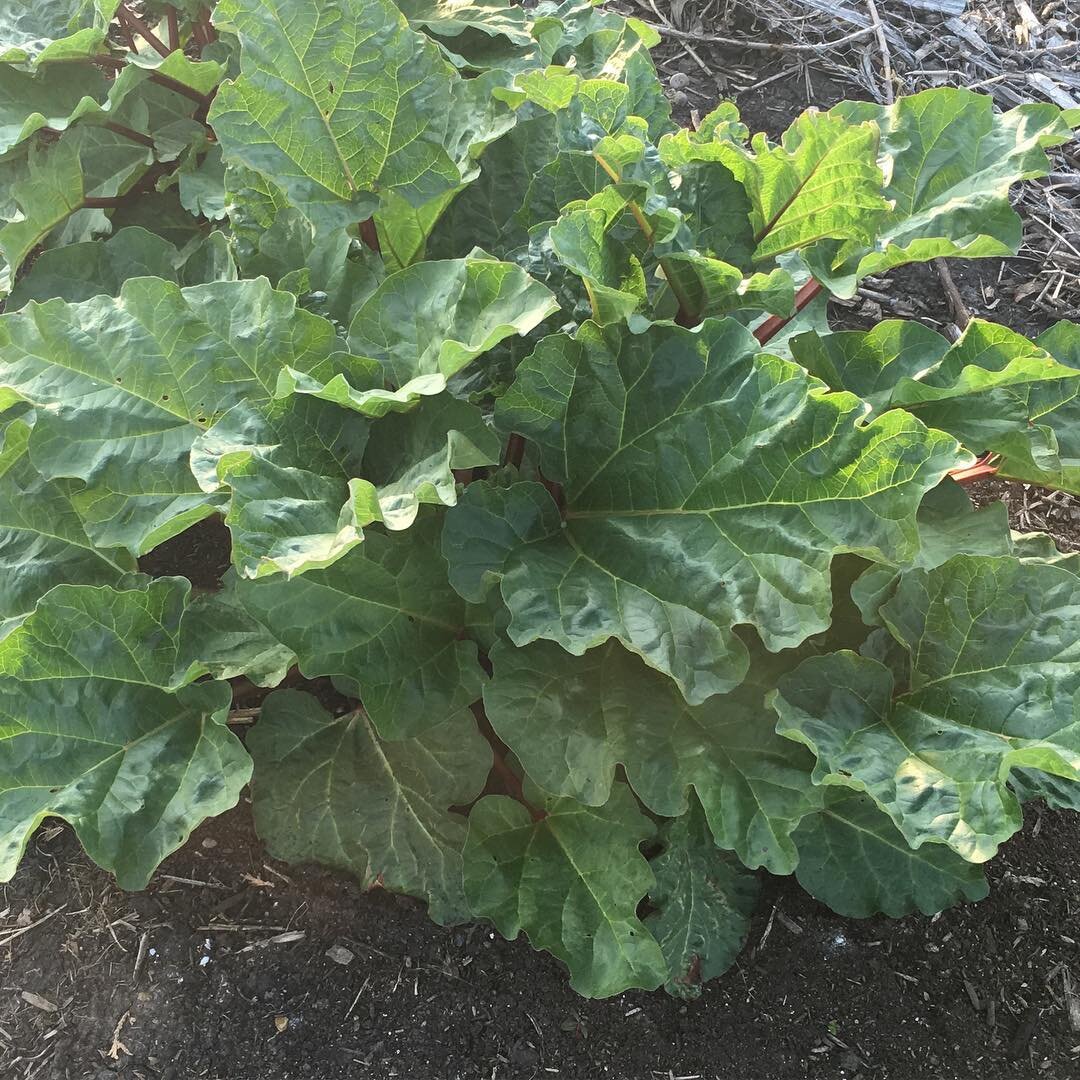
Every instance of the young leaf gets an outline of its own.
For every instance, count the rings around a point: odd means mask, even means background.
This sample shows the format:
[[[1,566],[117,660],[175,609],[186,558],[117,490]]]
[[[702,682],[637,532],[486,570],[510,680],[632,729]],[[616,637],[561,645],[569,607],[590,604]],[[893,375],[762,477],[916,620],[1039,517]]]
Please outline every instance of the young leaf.
[[[617,784],[605,806],[586,807],[569,799],[546,798],[542,820],[533,820],[524,805],[503,796],[486,796],[472,809],[464,855],[465,892],[473,914],[491,919],[503,937],[514,939],[523,929],[535,948],[550,951],[570,969],[571,986],[585,997],[607,997],[631,987],[657,988],[668,977],[667,963],[658,943],[634,913],[638,903],[654,884],[652,872],[639,850],[640,843],[654,835],[654,825],[639,812],[627,787]]]
[[[883,180],[876,161],[879,137],[877,126],[811,110],[800,116],[784,135],[780,145],[770,145],[763,134],[755,137],[750,152],[733,142],[723,140],[711,147],[721,162],[744,187],[750,199],[755,248],[753,259],[761,261],[829,237],[870,244],[876,232],[876,222],[890,206],[881,194]]]
[[[499,643],[491,653],[494,675],[484,689],[485,710],[496,732],[517,755],[528,775],[546,791],[591,805],[603,805],[610,796],[617,766],[622,764],[631,787],[648,809],[663,817],[680,817],[692,806],[691,786],[703,808],[717,845],[734,851],[750,869],[764,866],[777,875],[791,872],[797,859],[790,835],[801,819],[820,805],[820,792],[810,783],[811,757],[776,735],[760,689],[754,686],[689,707],[675,685],[613,642],[574,658],[552,643],[541,642],[522,649]]]
[[[883,165],[888,181],[883,191],[890,208],[876,223],[871,241],[851,237],[848,243],[827,242],[807,253],[814,274],[836,295],[853,296],[860,280],[913,261],[927,261],[939,257],[983,257],[1016,254],[1022,238],[1022,223],[1009,204],[1009,188],[1018,181],[1045,175],[1050,167],[1044,150],[1070,140],[1073,131],[1059,108],[1048,104],[1024,104],[1004,114],[996,114],[992,97],[964,89],[944,87],[897,99],[894,105],[882,106],[867,102],[843,102],[827,115],[842,124],[870,124],[880,128]]]
[[[759,891],[759,880],[729,855],[716,847],[700,806],[693,800],[687,813],[666,824],[660,833],[665,850],[650,862],[657,879],[648,899],[658,910],[645,919],[645,924],[658,942],[668,964],[669,976],[664,987],[671,995],[694,1000],[700,996],[702,985],[730,968],[744,943]]]
[[[384,385],[355,385],[356,380],[343,373],[325,381],[301,378],[287,368],[278,393],[310,394],[374,417],[414,407],[423,397],[442,393],[450,376],[512,334],[526,334],[558,308],[550,292],[515,266],[481,256],[464,259],[421,263],[388,276],[357,311],[349,330],[349,346],[358,356],[377,364]]]
[[[448,585],[444,564],[438,554],[438,521],[424,515],[407,531],[389,536],[369,533],[363,544],[324,570],[314,570],[291,580],[276,578],[239,582],[237,588],[244,607],[299,656],[299,666],[307,677],[343,674],[358,683],[365,709],[384,738],[403,738],[421,733],[461,713],[480,696],[484,676],[473,643],[462,639],[466,616],[465,604]]]
[[[361,709],[334,718],[309,694],[285,690],[269,695],[247,742],[257,769],[253,802],[256,827],[274,857],[299,862],[314,860],[354,874],[366,888],[378,884],[428,900],[430,917],[444,925],[465,921],[471,916],[463,893],[461,852],[466,836],[466,820],[449,808],[470,804],[482,791],[491,763],[491,748],[464,715],[447,720],[418,736],[397,741],[383,740]]]
[[[892,673],[878,662],[845,652],[809,659],[780,680],[773,703],[780,716],[779,732],[809,746],[818,757],[814,781],[865,789],[894,822],[911,847],[943,842],[970,862],[985,862],[1022,824],[1019,802],[1005,783],[1013,767],[1040,771],[1073,783],[1080,781],[1080,727],[1071,704],[1080,684],[1080,653],[1072,628],[1080,602],[1080,579],[1075,558],[1049,563],[959,555],[935,570],[906,573],[894,597],[880,609],[887,628],[911,654],[911,690],[897,696]]]
[[[961,901],[981,901],[990,891],[981,867],[966,861],[943,844],[927,843],[914,851],[889,818],[867,795],[839,788],[825,788],[825,807],[803,819],[792,838],[800,854],[796,875],[803,889],[845,917],[864,918],[880,913],[896,918],[918,911],[930,916]]]
[[[509,632],[516,645],[547,637],[578,656],[613,636],[676,681],[692,705],[737,686],[747,671],[747,651],[731,628],[750,622],[771,651],[795,646],[830,623],[829,565],[836,550],[855,550],[871,559],[904,559],[917,545],[914,516],[922,495],[960,462],[955,442],[897,411],[861,426],[862,406],[853,396],[828,394],[800,368],[767,355],[756,356],[757,343],[744,327],[729,320],[706,322],[697,332],[657,323],[638,335],[586,324],[575,337],[546,337],[495,410],[501,430],[519,432],[539,445],[544,475],[563,484],[565,525],[548,536],[521,546],[506,562],[501,592],[513,616]]]

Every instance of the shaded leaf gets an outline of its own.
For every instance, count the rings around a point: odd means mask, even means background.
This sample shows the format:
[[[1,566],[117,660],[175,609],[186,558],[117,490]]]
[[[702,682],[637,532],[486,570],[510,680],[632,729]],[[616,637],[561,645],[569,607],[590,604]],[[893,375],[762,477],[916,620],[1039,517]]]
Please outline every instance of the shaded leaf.
[[[449,580],[457,592],[467,600],[478,604],[484,600],[492,584],[501,578],[507,558],[523,544],[552,535],[560,529],[560,515],[548,492],[541,484],[532,482],[515,482],[517,475],[509,471],[493,479],[474,481],[467,486],[456,506],[446,515],[442,536],[442,553],[449,566]]]
[[[962,901],[976,901],[985,898],[989,890],[981,868],[965,860],[942,844],[928,843],[913,851],[889,818],[867,795],[838,788],[827,788],[823,810],[805,817],[792,837],[799,851],[798,881],[811,895],[845,917],[864,918],[880,913],[896,918],[918,911],[930,916]]]
[[[384,739],[415,736],[459,714],[480,696],[483,677],[473,642],[461,640],[466,618],[465,604],[450,587],[437,549],[438,521],[423,515],[409,530],[389,537],[370,532],[363,543],[325,570],[313,570],[289,581],[275,577],[237,584],[242,603],[277,639],[296,652],[304,676],[344,675],[357,684],[365,709]]]
[[[649,895],[649,902],[659,910],[645,918],[645,924],[657,940],[670,969],[665,988],[672,996],[695,999],[701,995],[702,984],[728,970],[743,946],[760,888],[757,878],[726,853],[716,848],[699,804],[692,802],[688,813],[664,825],[660,836],[665,850],[650,862],[657,880]]]
[[[667,964],[658,944],[634,913],[638,903],[654,884],[652,872],[637,847],[655,833],[652,823],[639,812],[627,788],[619,784],[605,806],[586,807],[569,799],[548,798],[544,803],[545,817],[535,822],[523,805],[503,796],[486,796],[472,808],[464,855],[466,896],[474,915],[489,917],[503,936],[512,940],[524,929],[534,947],[551,952],[570,968],[571,986],[585,997],[607,997],[631,987],[656,988],[667,978]]]
[[[21,276],[6,303],[7,310],[16,310],[32,299],[42,303],[54,297],[75,304],[101,294],[117,297],[126,279],[136,277],[156,277],[182,284],[200,284],[215,280],[236,280],[236,268],[228,256],[224,234],[214,233],[181,251],[164,238],[137,226],[127,226],[103,240],[93,240],[46,250],[35,259],[29,271]]]
[[[763,706],[764,689],[753,685],[690,707],[674,684],[613,642],[574,658],[554,644],[543,642],[520,649],[501,643],[490,652],[494,675],[484,689],[485,710],[498,735],[512,749],[531,778],[547,791],[591,805],[603,805],[610,797],[617,765],[623,765],[629,784],[648,809],[663,817],[680,817],[694,804],[689,789],[696,791],[717,845],[735,852],[752,869],[763,865],[776,874],[790,873],[797,861],[790,834],[803,816],[818,807],[821,797],[810,781],[811,757],[776,735],[771,715]]]
[[[467,716],[447,720],[418,736],[397,741],[382,740],[362,710],[331,717],[309,694],[286,690],[273,693],[264,701],[258,722],[247,740],[257,771],[253,803],[256,827],[274,857],[297,862],[317,861],[354,874],[366,888],[378,884],[428,900],[430,917],[442,925],[468,920],[470,914],[463,891],[461,854],[467,822],[449,807],[469,804],[481,792],[491,763],[491,749]]]

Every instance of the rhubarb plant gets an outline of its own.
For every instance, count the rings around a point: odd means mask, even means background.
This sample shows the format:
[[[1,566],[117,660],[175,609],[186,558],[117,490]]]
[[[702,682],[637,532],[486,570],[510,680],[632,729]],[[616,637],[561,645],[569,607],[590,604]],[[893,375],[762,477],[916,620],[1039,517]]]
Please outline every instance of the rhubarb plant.
[[[975,511],[959,482],[979,455],[1006,477],[1080,494],[1080,326],[1064,321],[1034,340],[976,319],[954,341],[915,321],[833,331],[825,302],[903,264],[1014,253],[1023,231],[1009,191],[1049,171],[1046,151],[1071,139],[1080,116],[1040,103],[998,113],[989,98],[956,88],[802,114],[777,143],[748,131],[731,103],[679,128],[650,59],[653,30],[584,1],[222,0],[218,3],[0,3],[0,784],[0,880],[10,878],[33,831],[48,816],[68,821],[93,859],[137,890],[204,819],[233,807],[249,782],[256,827],[274,857],[325,864],[424,901],[439,924],[481,918],[558,956],[581,994],[605,997],[635,986],[693,997],[738,954],[763,874],[789,875],[842,915],[929,913],[986,895],[982,865],[1020,828],[1025,800],[1080,810],[1080,559],[1010,531],[1002,504]],[[168,573],[197,536],[200,552],[221,546],[220,573]]]

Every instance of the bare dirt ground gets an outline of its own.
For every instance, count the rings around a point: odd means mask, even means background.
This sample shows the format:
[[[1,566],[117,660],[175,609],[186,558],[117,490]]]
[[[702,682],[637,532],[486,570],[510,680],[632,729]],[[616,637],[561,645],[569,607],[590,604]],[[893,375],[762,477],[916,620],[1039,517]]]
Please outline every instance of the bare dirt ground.
[[[0,888],[0,1076],[21,1080],[269,1080],[406,1077],[424,1080],[535,1078],[737,1080],[1076,1080],[1080,1075],[1080,819],[1030,805],[1024,830],[991,866],[991,898],[928,918],[841,920],[785,880],[770,880],[739,963],[692,1005],[643,992],[588,1003],[571,992],[559,964],[522,941],[506,943],[481,924],[442,930],[413,901],[360,890],[343,876],[268,861],[244,804],[201,829],[140,894],[123,893],[83,856],[69,829],[49,822],[38,832],[14,881]],[[633,13],[676,32],[657,53],[676,109],[685,120],[727,95],[738,101],[750,126],[778,134],[803,107],[944,83],[984,85],[1007,108],[1019,97],[1055,100],[1080,94],[1076,41],[1080,11],[1068,0],[1030,7],[1021,0],[944,1],[734,0],[633,0]],[[1062,317],[1080,318],[1080,185],[1075,146],[1057,159],[1055,177],[1026,194],[1027,244],[1018,259],[953,266],[954,296],[933,267],[908,268],[868,286],[853,305],[833,308],[836,322],[852,326],[892,314],[920,318],[949,333],[968,311],[1035,334]],[[1050,530],[1063,548],[1080,549],[1080,509],[1073,500],[991,480],[975,495],[1008,500],[1016,528]],[[160,551],[145,569],[213,575],[222,539],[209,526]],[[785,47],[755,51],[704,40],[711,35]],[[873,31],[837,49],[824,44],[868,27]]]

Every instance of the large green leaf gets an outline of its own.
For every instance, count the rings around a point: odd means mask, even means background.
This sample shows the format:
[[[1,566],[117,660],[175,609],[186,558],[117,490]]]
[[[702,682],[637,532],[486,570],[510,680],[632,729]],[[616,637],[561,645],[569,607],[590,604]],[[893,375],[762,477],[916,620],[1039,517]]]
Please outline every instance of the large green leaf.
[[[91,858],[114,873],[122,887],[142,889],[161,859],[184,843],[192,829],[204,819],[234,806],[252,771],[249,757],[224,723],[231,693],[222,682],[182,686],[195,673],[184,669],[179,647],[180,627],[189,585],[180,579],[164,580],[125,590],[88,586],[57,586],[40,601],[35,611],[0,642],[0,879],[9,880],[31,834],[44,817],[54,815],[71,822]]]
[[[109,85],[104,73],[88,65],[59,65],[46,73],[33,74],[3,63],[0,67],[0,153],[5,153],[43,128],[61,132],[86,112],[98,110],[107,93]]]
[[[759,891],[759,880],[729,855],[717,849],[700,806],[693,802],[688,813],[664,825],[660,834],[665,850],[650,862],[657,879],[649,894],[649,903],[657,909],[644,922],[658,942],[670,968],[665,988],[676,997],[699,998],[703,984],[729,968],[743,946]]]
[[[1080,681],[1080,650],[1074,628],[1080,613],[1080,580],[1075,557],[1051,563],[959,555],[935,570],[906,573],[894,597],[880,609],[884,623],[911,655],[911,689],[901,694],[888,667],[848,651],[810,659],[781,679],[774,700],[781,733],[806,744],[816,753],[815,782],[844,785],[868,792],[914,848],[928,842],[943,843],[971,862],[985,862],[1022,824],[1019,802],[1006,784],[1011,769],[1023,767],[1029,789],[1037,792],[1039,772],[1074,784],[1080,780],[1080,724],[1076,704]]]
[[[17,310],[31,300],[42,302],[56,298],[76,303],[101,295],[117,296],[128,277],[159,277],[182,285],[207,283],[214,280],[236,280],[236,268],[228,252],[228,243],[223,233],[215,232],[180,251],[166,239],[138,226],[120,228],[108,239],[88,241],[45,250],[34,261],[28,272],[22,275],[6,302],[7,310]]]
[[[272,180],[285,191],[293,204],[321,227],[342,226],[369,216],[379,207],[378,191],[391,188],[417,206],[461,185],[474,172],[473,152],[513,123],[511,111],[495,102],[489,115],[467,107],[470,90],[441,57],[437,46],[412,30],[389,0],[223,0],[215,10],[216,25],[239,36],[241,51],[241,76],[222,85],[209,116],[227,161],[236,161]]]
[[[260,719],[247,740],[256,768],[253,805],[256,827],[275,857],[296,862],[315,860],[355,874],[366,888],[378,884],[427,899],[432,919],[442,924],[465,921],[471,915],[463,891],[461,851],[466,837],[466,820],[449,807],[469,805],[482,791],[491,763],[491,749],[467,715],[448,720],[419,736],[398,741],[382,740],[362,709],[332,717],[311,695],[288,690],[272,693],[262,704]]]
[[[880,129],[882,164],[887,180],[883,192],[891,208],[876,222],[873,237],[868,243],[853,236],[845,243],[827,242],[808,254],[814,273],[831,291],[842,296],[853,295],[861,279],[909,262],[951,256],[971,258],[1015,254],[1022,240],[1022,223],[1008,201],[1011,184],[1046,174],[1050,168],[1044,149],[1066,142],[1073,136],[1069,124],[1058,107],[1046,104],[1024,104],[1004,114],[995,113],[993,97],[957,88],[939,88],[900,98],[890,107],[867,102],[843,102],[827,115],[836,123],[872,124]]]
[[[572,987],[586,997],[608,997],[631,987],[655,988],[665,981],[669,969],[659,945],[635,914],[636,906],[655,882],[638,846],[654,834],[654,825],[639,812],[627,787],[618,784],[606,806],[586,807],[569,799],[546,798],[540,820],[535,820],[521,803],[502,796],[487,796],[472,808],[464,855],[466,896],[474,914],[490,918],[502,935],[512,940],[524,929],[534,947],[551,952],[569,967]]]
[[[957,554],[999,556],[1013,554],[1013,544],[1009,524],[1008,507],[1002,502],[993,502],[975,509],[965,488],[951,479],[946,479],[936,488],[927,493],[918,511],[919,550],[903,569],[935,569]],[[876,564],[863,571],[851,587],[851,595],[867,625],[880,625],[879,608],[892,596],[903,572],[895,566]]]
[[[932,915],[962,900],[977,901],[987,896],[988,886],[981,869],[940,844],[926,844],[914,851],[892,822],[866,794],[827,787],[823,810],[805,817],[792,837],[800,855],[796,875],[803,888],[835,911],[847,917],[864,918],[880,912],[895,918],[917,911]]]
[[[384,739],[417,735],[459,714],[480,697],[483,677],[473,642],[461,640],[466,622],[466,604],[450,587],[438,548],[438,520],[425,514],[406,532],[385,536],[371,531],[362,544],[324,570],[313,570],[289,581],[279,577],[237,583],[242,604],[299,657],[299,665],[305,676],[343,675],[358,683],[363,706]]]
[[[8,422],[0,449],[0,621],[27,614],[41,596],[57,583],[104,584],[116,582],[123,574],[135,569],[134,561],[127,552],[96,549],[90,541],[74,508],[72,484],[62,480],[45,480],[34,468],[26,451],[32,428],[23,418]]]
[[[763,690],[753,684],[695,707],[687,704],[674,683],[613,642],[574,658],[553,643],[539,642],[522,649],[499,643],[491,653],[494,677],[484,688],[485,709],[494,729],[518,757],[529,776],[546,791],[591,805],[603,805],[610,796],[618,764],[623,766],[630,785],[648,809],[663,817],[679,817],[692,805],[690,787],[696,791],[718,846],[735,851],[747,866],[786,875],[795,867],[796,853],[789,836],[802,817],[820,805],[820,792],[810,783],[811,757],[775,734],[772,715],[762,706]]]
[[[526,334],[558,307],[550,292],[517,267],[481,256],[462,259],[420,263],[390,275],[358,309],[349,330],[349,346],[356,355],[378,366],[362,374],[379,385],[357,384],[357,378],[342,373],[327,381],[305,378],[289,369],[278,393],[308,393],[373,417],[412,408],[424,397],[443,392],[450,377],[511,334]]]
[[[236,402],[270,400],[280,368],[287,363],[301,370],[317,368],[338,345],[331,324],[297,308],[294,296],[273,291],[265,280],[216,283],[184,289],[158,278],[139,278],[126,281],[118,298],[99,296],[75,305],[55,300],[0,317],[0,383],[9,399],[24,399],[39,409],[29,441],[30,460],[45,479],[75,478],[86,485],[72,498],[92,540],[101,547],[122,546],[139,555],[214,511],[222,500],[199,489],[187,461],[194,439]]]
[[[497,404],[496,421],[504,431],[518,431],[539,445],[544,475],[564,485],[564,527],[519,548],[505,562],[501,590],[513,617],[508,633],[518,646],[546,637],[578,655],[613,636],[677,682],[690,703],[736,687],[747,671],[747,651],[731,628],[753,623],[771,651],[797,645],[830,624],[829,562],[837,551],[853,551],[872,559],[901,560],[917,546],[914,515],[922,495],[962,460],[954,441],[898,411],[861,426],[862,404],[851,395],[829,393],[794,365],[757,352],[757,344],[746,328],[727,320],[706,322],[697,332],[658,323],[639,334],[586,324],[575,337],[549,336],[518,372],[518,381]]]
[[[879,409],[902,408],[915,413],[929,426],[949,432],[975,452],[990,451],[1003,455],[1002,474],[1071,490],[1080,490],[1080,444],[1073,434],[1080,419],[1080,367],[1069,359],[1080,354],[1080,325],[1062,322],[1044,340],[1063,358],[1059,360],[1038,341],[1033,342],[1006,327],[974,319],[951,348],[944,338],[919,325],[888,320],[868,332],[855,331],[828,335],[806,334],[791,343],[797,360],[836,389],[850,389]]]

